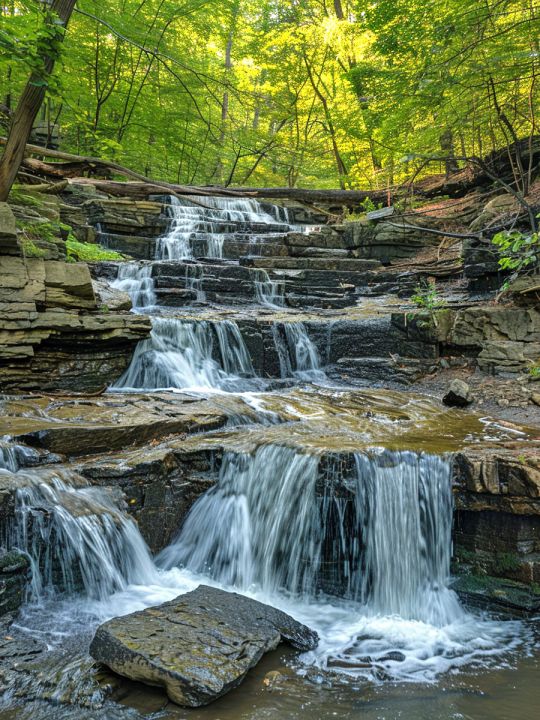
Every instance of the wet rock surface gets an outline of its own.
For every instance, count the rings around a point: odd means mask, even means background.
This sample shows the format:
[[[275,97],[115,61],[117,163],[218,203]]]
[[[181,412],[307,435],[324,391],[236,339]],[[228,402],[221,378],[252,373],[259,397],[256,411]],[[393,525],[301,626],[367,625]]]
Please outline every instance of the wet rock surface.
[[[443,398],[443,403],[448,406],[453,407],[465,407],[471,404],[473,401],[470,388],[464,381],[455,378],[450,384],[446,393]]]
[[[152,685],[164,686],[171,700],[181,705],[195,707],[209,703],[238,685],[250,668],[257,664],[265,652],[275,649],[283,640],[299,650],[313,649],[317,643],[317,634],[280,611],[240,595],[200,585],[197,589],[165,604],[107,622],[98,628],[90,648],[91,656],[123,676]]]
[[[0,547],[0,616],[10,612],[16,612],[24,602],[27,584],[30,578],[30,566],[29,559],[23,554],[15,550],[6,551]]]

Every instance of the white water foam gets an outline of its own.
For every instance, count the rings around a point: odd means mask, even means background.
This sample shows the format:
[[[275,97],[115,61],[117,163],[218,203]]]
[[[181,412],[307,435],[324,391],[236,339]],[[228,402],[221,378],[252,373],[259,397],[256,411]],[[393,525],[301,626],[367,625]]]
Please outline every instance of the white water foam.
[[[284,323],[274,323],[272,327],[274,342],[279,358],[281,378],[288,378],[294,377],[303,380],[318,382],[326,380],[326,375],[322,369],[320,356],[314,343],[309,337],[306,327],[303,322],[288,322]]]
[[[205,391],[213,390],[232,391],[255,389],[258,384],[250,357],[237,325],[231,321],[210,322],[206,321],[187,321],[163,317],[153,317],[151,337],[139,343],[128,369],[110,390],[123,391],[143,391],[171,389]]]
[[[119,264],[117,278],[110,282],[111,286],[128,293],[132,301],[133,311],[144,312],[148,312],[157,304],[154,283],[152,276],[152,265],[132,262]]]

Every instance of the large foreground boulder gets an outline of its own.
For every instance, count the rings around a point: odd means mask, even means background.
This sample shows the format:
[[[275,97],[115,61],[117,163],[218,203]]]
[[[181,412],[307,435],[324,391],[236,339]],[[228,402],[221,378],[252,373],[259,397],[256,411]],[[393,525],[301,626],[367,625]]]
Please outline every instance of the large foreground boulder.
[[[202,585],[195,590],[162,605],[110,620],[98,628],[90,648],[91,656],[122,676],[151,685],[164,687],[170,699],[181,705],[195,707],[207,704],[239,685],[249,669],[256,665],[265,652],[275,649],[283,640],[300,650],[313,649],[317,644],[318,638],[316,633],[281,611],[241,595]]]

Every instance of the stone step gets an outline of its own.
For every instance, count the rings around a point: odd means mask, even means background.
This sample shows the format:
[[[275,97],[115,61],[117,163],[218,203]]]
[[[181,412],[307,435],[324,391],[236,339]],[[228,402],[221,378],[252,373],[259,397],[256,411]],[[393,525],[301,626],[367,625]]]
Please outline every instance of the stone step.
[[[363,272],[381,267],[381,263],[377,260],[365,259],[347,258],[331,256],[323,257],[289,257],[276,259],[272,258],[262,258],[244,257],[240,258],[240,264],[244,266],[264,269],[321,270],[328,271],[326,270],[357,272]]]

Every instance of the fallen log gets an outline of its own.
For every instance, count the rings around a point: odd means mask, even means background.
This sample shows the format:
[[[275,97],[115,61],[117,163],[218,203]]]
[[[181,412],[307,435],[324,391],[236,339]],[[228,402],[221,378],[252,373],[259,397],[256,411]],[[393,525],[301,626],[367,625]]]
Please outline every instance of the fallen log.
[[[93,185],[100,190],[116,195],[123,195],[140,199],[152,194],[163,193],[181,196],[186,195],[201,195],[231,197],[246,197],[290,199],[308,204],[319,203],[341,206],[346,205],[355,206],[369,198],[371,201],[386,204],[388,200],[388,190],[361,191],[357,190],[309,190],[298,188],[253,188],[249,187],[233,188],[218,186],[188,186],[155,180],[112,161],[89,156],[81,156],[26,143],[26,154],[66,162],[47,162],[26,156],[23,167],[33,173],[45,177],[62,178]],[[79,177],[84,173],[97,174],[106,174],[107,178],[113,173],[139,182],[125,183],[118,181]],[[0,138],[0,144],[5,144],[5,138]]]
[[[357,206],[368,198],[372,200],[386,199],[387,193],[375,191],[317,190],[294,188],[238,188],[233,195],[224,188],[213,186],[199,186],[187,187],[168,184],[165,188],[163,184],[150,181],[144,183],[136,182],[125,182],[92,178],[73,178],[72,182],[90,185],[103,192],[117,196],[124,196],[140,199],[157,194],[171,194],[181,196],[201,196],[248,197],[262,199],[288,199],[309,205],[320,203],[333,206]]]

